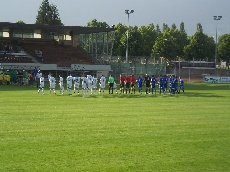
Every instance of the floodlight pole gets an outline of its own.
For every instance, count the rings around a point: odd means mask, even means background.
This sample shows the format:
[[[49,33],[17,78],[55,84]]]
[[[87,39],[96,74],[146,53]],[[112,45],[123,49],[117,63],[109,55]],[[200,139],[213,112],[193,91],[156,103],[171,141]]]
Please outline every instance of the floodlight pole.
[[[216,66],[218,55],[218,40],[217,27],[217,22],[216,23],[216,40],[215,53],[215,59],[214,63],[215,61],[215,66]],[[222,16],[213,16],[214,18],[214,20],[218,21],[221,20]]]
[[[179,78],[180,76],[180,72],[181,74],[180,69],[181,67],[180,62],[181,58],[180,60],[180,55],[179,58]]]
[[[128,24],[127,37],[126,51],[126,63],[128,63],[128,52],[129,44],[128,46],[129,32],[129,26],[130,28],[129,23],[129,15],[132,13],[134,13],[134,10],[125,10],[125,12],[128,16]]]

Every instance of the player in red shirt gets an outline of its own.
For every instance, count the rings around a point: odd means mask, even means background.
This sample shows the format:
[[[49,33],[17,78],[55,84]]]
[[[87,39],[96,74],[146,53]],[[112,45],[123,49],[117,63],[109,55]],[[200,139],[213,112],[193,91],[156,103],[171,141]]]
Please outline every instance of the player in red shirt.
[[[129,75],[126,75],[125,84],[126,82],[126,95],[129,91],[130,94],[130,90],[131,78]]]
[[[121,74],[120,75],[120,93],[122,93],[124,94],[125,78],[126,77]]]
[[[136,79],[134,75],[132,75],[131,78],[131,89],[132,93],[136,94],[135,93],[135,89]]]

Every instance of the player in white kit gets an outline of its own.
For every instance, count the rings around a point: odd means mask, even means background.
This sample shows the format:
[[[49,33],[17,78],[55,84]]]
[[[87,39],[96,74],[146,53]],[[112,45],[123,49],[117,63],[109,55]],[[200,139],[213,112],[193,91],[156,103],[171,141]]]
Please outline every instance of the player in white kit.
[[[100,79],[100,84],[99,93],[103,92],[104,94],[104,91],[106,83],[106,78],[102,75]]]
[[[87,86],[88,80],[86,76],[85,76],[81,78],[82,80],[82,92],[84,96],[87,92]]]
[[[74,92],[75,94],[77,89],[78,93],[79,95],[80,83],[80,77],[73,77],[74,85]]]
[[[62,76],[60,74],[59,77],[59,82],[60,90],[60,94],[63,94],[64,92],[64,81]]]
[[[47,77],[48,77],[48,81],[49,80],[51,76],[51,72],[50,71]]]
[[[96,93],[97,85],[97,79],[98,81],[97,77],[94,77],[93,75],[93,79],[92,90],[93,88],[95,93]]]
[[[118,94],[117,87],[117,85],[115,81],[114,80],[113,89],[114,90],[116,91],[116,94]]]
[[[56,95],[56,89],[55,91],[56,82],[55,84],[56,81],[52,74],[51,75],[49,80],[50,86],[50,94],[52,91],[53,90]]]
[[[87,75],[88,83],[88,90],[90,90],[91,95],[92,93],[92,85],[93,79],[92,75],[88,74],[90,75]]]
[[[73,76],[72,78],[71,73],[68,77],[67,75],[67,94],[71,95],[69,94],[71,94],[72,84]]]
[[[40,85],[38,91],[38,95],[40,92],[41,89],[43,94],[44,94],[44,78],[41,74],[40,81]]]

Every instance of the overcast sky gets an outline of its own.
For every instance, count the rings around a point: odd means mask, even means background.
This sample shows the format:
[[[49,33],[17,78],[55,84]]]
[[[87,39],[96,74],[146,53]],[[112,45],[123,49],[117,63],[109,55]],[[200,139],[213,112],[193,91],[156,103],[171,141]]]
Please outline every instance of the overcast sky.
[[[210,36],[215,36],[216,25],[218,29],[218,36],[226,33],[230,33],[230,0],[49,0],[49,2],[57,6],[62,21],[64,25],[79,26],[84,26],[93,19],[96,19],[101,22],[105,22],[111,25],[120,23],[128,25],[127,16],[125,13],[125,9],[131,9],[135,11],[134,13],[130,15],[129,25],[146,26],[152,23],[155,25],[159,24],[162,28],[162,24],[165,23],[171,26],[174,22],[179,29],[180,22],[184,22],[186,31],[190,36],[196,32],[196,24],[201,22],[204,32]],[[37,14],[40,6],[43,0],[0,0],[0,22],[16,22],[20,20],[24,21],[27,24],[31,24],[35,23]],[[214,21],[213,16],[215,15],[220,15],[224,17],[219,21]]]

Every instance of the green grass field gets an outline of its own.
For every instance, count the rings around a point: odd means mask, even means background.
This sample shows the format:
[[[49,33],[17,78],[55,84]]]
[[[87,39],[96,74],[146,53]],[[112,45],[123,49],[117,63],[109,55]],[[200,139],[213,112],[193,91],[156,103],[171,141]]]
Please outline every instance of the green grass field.
[[[186,93],[174,95],[144,95],[123,95],[117,94],[109,95],[107,91],[104,95],[89,95],[85,97],[81,95],[52,95],[46,90],[45,95],[38,94],[35,87],[0,85],[0,92],[0,172],[29,172],[40,171],[44,172],[59,171],[91,171],[95,172],[104,171],[113,172],[134,171],[141,172],[146,171],[201,172],[214,171],[230,171],[230,85],[224,84],[185,83]]]

